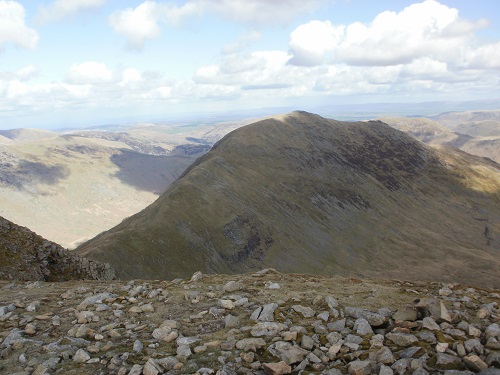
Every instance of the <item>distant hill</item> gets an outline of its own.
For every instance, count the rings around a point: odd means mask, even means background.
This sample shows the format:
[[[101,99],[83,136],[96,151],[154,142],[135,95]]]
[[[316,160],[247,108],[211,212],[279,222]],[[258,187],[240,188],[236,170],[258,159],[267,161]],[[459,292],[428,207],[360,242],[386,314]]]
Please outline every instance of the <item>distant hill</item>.
[[[489,157],[495,161],[500,162],[500,110],[484,110],[482,111],[449,112],[438,115],[434,119],[441,124],[445,125],[456,133],[465,134],[474,138],[474,140],[458,147],[466,151],[477,155]]]
[[[443,125],[451,129],[456,130],[458,127],[469,124],[490,124],[486,126],[491,126],[493,123],[500,124],[500,110],[484,110],[482,111],[474,111],[452,112],[448,112],[442,113],[438,115],[430,117],[430,118]],[[476,134],[479,135],[485,135],[483,134]]]
[[[47,240],[26,228],[17,225],[5,219],[0,216],[0,279],[17,280],[62,281],[77,279],[108,280],[115,278],[114,270],[107,264],[78,257],[77,255],[64,249],[57,244]]]
[[[459,148],[459,149],[478,156],[487,157],[497,162],[500,162],[500,122],[488,121],[488,125],[484,124],[475,126],[473,123],[466,123],[449,128],[431,119],[419,117],[414,118],[402,117],[385,116],[377,118],[392,127],[402,131],[425,143],[432,145],[442,145]],[[468,114],[462,116],[461,113],[453,113],[452,119],[457,119],[468,118]],[[445,122],[449,127],[453,120],[448,119]]]
[[[209,273],[234,273],[270,267],[286,272],[297,272],[410,279],[428,279],[465,282],[485,286],[499,286],[498,271],[500,267],[500,166],[494,162],[445,147],[432,148],[378,121],[349,123],[330,120],[303,111],[263,120],[231,132],[195,163],[150,206],[78,248],[80,254],[112,264],[120,278],[171,278],[189,275],[198,270]]]
[[[19,128],[21,129],[0,130],[0,135],[11,140],[16,141],[35,141],[48,138],[57,136],[58,134],[54,132],[49,131],[40,129],[29,129]]]
[[[209,150],[214,142],[231,130],[248,123],[248,120],[205,125],[183,126],[148,124],[123,125],[115,129],[76,131],[69,133],[57,133],[33,129],[0,130],[0,215],[14,222],[27,227],[67,248],[71,248],[118,224],[124,219],[149,205],[194,161]]]

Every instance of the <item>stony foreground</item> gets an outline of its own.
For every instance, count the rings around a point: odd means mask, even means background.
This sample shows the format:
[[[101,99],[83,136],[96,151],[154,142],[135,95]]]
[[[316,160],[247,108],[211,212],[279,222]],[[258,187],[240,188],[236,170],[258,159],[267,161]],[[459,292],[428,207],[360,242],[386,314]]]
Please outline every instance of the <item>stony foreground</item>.
[[[402,282],[383,280],[367,280],[282,274],[270,269],[253,274],[239,275],[204,275],[197,273],[187,280],[111,282],[19,283],[0,282],[0,374],[287,374],[291,373],[338,374],[500,374],[499,293],[454,284]]]

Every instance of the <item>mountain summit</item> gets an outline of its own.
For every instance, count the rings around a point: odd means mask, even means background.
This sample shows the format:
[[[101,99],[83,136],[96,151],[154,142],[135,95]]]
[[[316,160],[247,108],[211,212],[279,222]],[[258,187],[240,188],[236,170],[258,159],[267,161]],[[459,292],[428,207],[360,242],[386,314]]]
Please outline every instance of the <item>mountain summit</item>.
[[[226,136],[194,164],[150,206],[78,248],[80,255],[111,263],[120,278],[165,278],[184,277],[197,270],[209,273],[234,273],[270,267],[286,272],[294,272],[410,279],[457,281],[485,286],[500,286],[496,273],[500,267],[500,166],[494,162],[446,147],[432,148],[379,121],[361,122],[339,122],[304,112],[294,112],[263,120],[234,131]]]

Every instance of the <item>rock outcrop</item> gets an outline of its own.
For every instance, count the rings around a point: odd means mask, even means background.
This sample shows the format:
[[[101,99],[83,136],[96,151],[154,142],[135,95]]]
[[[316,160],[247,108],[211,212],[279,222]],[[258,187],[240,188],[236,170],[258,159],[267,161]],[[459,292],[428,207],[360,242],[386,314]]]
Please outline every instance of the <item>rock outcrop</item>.
[[[44,239],[40,236],[26,228],[17,225],[5,219],[0,217],[0,279],[21,280],[62,281],[76,279],[111,280],[115,278],[114,270],[109,264],[80,257],[76,254],[65,249],[53,242]]]

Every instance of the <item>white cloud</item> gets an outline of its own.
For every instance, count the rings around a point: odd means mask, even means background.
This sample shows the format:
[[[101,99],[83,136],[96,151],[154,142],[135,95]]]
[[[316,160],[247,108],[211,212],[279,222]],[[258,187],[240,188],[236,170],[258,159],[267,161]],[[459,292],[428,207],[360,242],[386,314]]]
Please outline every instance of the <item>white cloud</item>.
[[[401,12],[385,11],[376,16],[372,22],[368,24],[357,22],[346,25],[333,25],[328,21],[313,21],[299,26],[290,35],[289,47],[293,55],[290,64],[310,66],[319,65],[327,62],[342,63],[357,66],[385,66],[407,64],[418,59],[427,58],[443,62],[454,60],[458,61],[464,45],[471,43],[474,30],[488,26],[486,19],[473,22],[459,18],[458,10],[439,3],[434,0],[428,0],[405,7]]]
[[[35,65],[31,64],[23,67],[17,70],[15,74],[18,79],[22,81],[26,81],[31,79],[39,74],[39,70],[38,69]]]
[[[25,10],[23,6],[16,1],[0,0],[0,53],[4,50],[6,44],[10,43],[25,48],[35,48],[39,39],[38,33],[33,29],[29,28],[25,23]]]
[[[142,49],[147,40],[159,37],[161,25],[178,26],[190,17],[202,15],[209,12],[217,14],[233,22],[254,26],[283,24],[289,22],[295,15],[301,15],[317,7],[326,0],[202,0],[188,0],[180,6],[166,2],[150,0],[146,0],[134,8],[128,8],[114,12],[109,18],[109,23],[115,32],[126,37],[128,46],[134,49]]]
[[[44,6],[42,5],[39,9],[38,17],[39,21],[43,22],[47,22],[56,21],[64,18],[69,16],[73,16],[81,12],[99,8],[105,4],[107,0],[54,0],[48,5]]]
[[[229,55],[224,58],[219,65],[210,65],[199,68],[194,75],[193,81],[198,84],[220,84],[230,86],[263,85],[287,84],[289,83],[281,81],[280,76],[290,57],[286,52],[280,51],[256,51],[248,55]]]
[[[74,84],[100,84],[108,82],[113,79],[113,75],[111,71],[107,68],[105,64],[92,61],[72,65],[69,70],[66,77],[67,82]]]
[[[492,43],[481,46],[475,49],[469,49],[465,54],[465,64],[467,68],[482,69],[493,69],[500,70],[500,42],[495,42],[497,43]]]
[[[122,71],[121,77],[122,75],[122,81],[121,79],[120,85],[124,86],[135,85],[139,84],[143,79],[141,74],[137,69],[131,68],[127,68]]]
[[[139,50],[142,49],[146,40],[156,38],[160,35],[159,20],[161,13],[162,6],[153,1],[146,1],[135,8],[128,8],[114,13],[108,18],[111,26],[115,32],[124,35],[127,39],[127,43],[130,48]]]
[[[339,43],[344,34],[345,26],[334,26],[328,21],[323,22],[317,20],[313,20],[296,28],[290,35],[289,46],[293,57],[290,61],[291,64],[301,66],[308,66],[321,65],[324,59],[325,53],[333,50],[335,46]]]
[[[240,52],[253,42],[261,39],[262,35],[261,33],[255,30],[253,30],[240,36],[233,42],[226,44],[223,48],[223,54],[229,54],[238,53]]]
[[[191,2],[196,3],[228,18],[236,22],[253,25],[260,25],[265,24],[269,25],[282,24],[289,22],[295,15],[302,15],[316,8],[325,1],[319,0],[226,0],[191,0]]]

